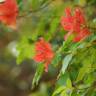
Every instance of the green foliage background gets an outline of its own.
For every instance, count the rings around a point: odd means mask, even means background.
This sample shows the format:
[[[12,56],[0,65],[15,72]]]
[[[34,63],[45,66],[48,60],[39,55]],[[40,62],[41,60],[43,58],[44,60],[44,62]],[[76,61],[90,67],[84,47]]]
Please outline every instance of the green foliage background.
[[[3,73],[7,74],[6,67],[7,66],[12,66],[14,65],[16,69],[15,70],[17,74],[14,78],[14,74],[9,76],[12,80],[11,82],[15,82],[19,87],[18,83],[22,84],[20,85],[21,89],[26,87],[24,82],[26,81],[29,85],[27,85],[31,87],[25,91],[28,95],[21,95],[24,96],[96,96],[96,31],[96,0],[26,0],[16,0],[18,1],[19,11],[19,15],[17,19],[17,28],[16,30],[12,30],[6,27],[5,25],[1,24],[0,29],[1,29],[0,36],[0,51],[0,55],[1,61],[4,60],[3,63],[7,63],[11,60],[11,63],[13,63],[12,61],[14,58],[16,62],[16,64],[11,65],[13,64],[5,65],[2,70],[2,63],[1,66],[1,72],[0,74],[4,74]],[[87,22],[89,28],[92,33],[90,37],[89,36],[86,40],[76,43],[72,43],[72,39],[71,37],[66,41],[64,41],[64,35],[67,33],[63,29],[60,24],[60,19],[63,14],[64,16],[64,9],[69,6],[73,8],[73,10],[76,6],[80,6],[84,11]],[[36,64],[32,59],[35,54],[34,51],[34,44],[40,37],[44,37],[44,39],[52,44],[53,49],[55,53],[55,56],[52,62],[49,67],[49,71],[48,73],[44,73],[44,64],[40,63],[41,64]],[[22,78],[17,78],[19,77],[21,73],[24,75],[23,73],[24,72],[18,73],[18,68],[22,69],[23,71],[23,66],[27,66],[29,67],[25,69],[30,73],[29,77],[25,76],[26,79]],[[9,80],[8,83],[11,79],[7,79]],[[30,68],[30,72],[28,71]]]

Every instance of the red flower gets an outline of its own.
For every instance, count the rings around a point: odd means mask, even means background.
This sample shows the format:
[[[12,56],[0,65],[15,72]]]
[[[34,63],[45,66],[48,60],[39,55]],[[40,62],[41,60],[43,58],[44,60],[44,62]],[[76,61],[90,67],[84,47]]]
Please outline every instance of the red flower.
[[[74,13],[72,16],[71,9],[70,8],[66,8],[65,10],[66,16],[62,16],[61,21],[61,25],[63,26],[64,30],[69,31],[65,36],[64,39],[66,40],[69,36],[73,34],[74,36],[73,42],[74,41],[75,42],[79,42],[81,40],[86,38],[90,33],[87,27],[84,26],[86,26],[86,22],[83,14],[80,8],[76,8]]]
[[[18,9],[17,5],[16,0],[5,0],[4,2],[0,3],[0,21],[12,28],[15,28],[16,26],[16,18],[18,14]]]
[[[65,9],[66,16],[64,17],[63,15],[61,18],[61,24],[64,28],[66,31],[73,31],[73,27],[74,19],[72,15],[71,14],[71,9],[70,8],[66,8],[66,11]]]
[[[48,66],[51,62],[52,58],[53,60],[54,53],[53,53],[51,45],[47,42],[43,40],[45,39],[41,38],[40,41],[38,41],[35,45],[36,54],[34,58],[35,61],[38,62],[44,62],[45,64],[45,71],[48,72]]]
[[[81,33],[77,34],[73,41],[75,42],[79,42],[80,40],[84,40],[88,35],[89,37],[90,32],[89,32],[88,28],[84,28],[79,32]]]

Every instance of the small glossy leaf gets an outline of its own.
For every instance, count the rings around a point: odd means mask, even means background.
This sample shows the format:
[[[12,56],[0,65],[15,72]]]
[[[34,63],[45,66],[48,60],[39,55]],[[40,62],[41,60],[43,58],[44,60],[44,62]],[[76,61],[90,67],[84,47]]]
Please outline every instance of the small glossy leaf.
[[[46,40],[50,40],[51,38],[54,34],[54,31],[55,33],[59,24],[59,20],[60,19],[56,18],[54,19],[53,19],[52,23],[50,25],[50,29],[48,33],[48,34],[45,35]]]
[[[71,60],[73,55],[72,54],[68,54],[70,55],[67,55],[64,59],[62,63],[63,65],[62,66],[61,73],[64,74]]]
[[[21,62],[25,59],[32,59],[32,57],[33,57],[35,53],[34,48],[35,47],[33,43],[31,44],[30,45],[29,39],[24,36],[23,38],[22,36],[22,38],[18,44],[17,45],[18,54],[16,62],[18,63],[16,64],[21,64]]]
[[[52,64],[55,68],[61,60],[61,54],[56,54],[53,61],[52,60]]]
[[[59,94],[64,90],[67,88],[64,86],[60,86],[60,87],[56,89],[52,96],[55,96]]]
[[[44,69],[44,64],[40,63],[39,65],[38,63],[37,69],[32,82],[32,87],[33,89],[35,85],[38,85],[38,83],[43,73]]]
[[[66,84],[68,88],[72,88],[72,83],[70,79],[71,78],[68,78]]]
[[[60,96],[70,96],[66,93],[66,89],[65,91],[61,92]]]

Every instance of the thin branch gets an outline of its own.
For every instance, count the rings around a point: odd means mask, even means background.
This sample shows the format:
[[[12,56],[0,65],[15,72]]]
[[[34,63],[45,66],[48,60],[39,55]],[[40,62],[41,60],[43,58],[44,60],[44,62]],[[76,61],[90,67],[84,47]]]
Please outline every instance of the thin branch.
[[[54,1],[56,0],[50,0],[50,1],[45,4],[44,4],[40,7],[39,8],[34,10],[30,10],[24,14],[23,15],[19,15],[18,18],[20,18],[18,19],[23,18],[33,13],[39,12],[40,11],[47,7]]]

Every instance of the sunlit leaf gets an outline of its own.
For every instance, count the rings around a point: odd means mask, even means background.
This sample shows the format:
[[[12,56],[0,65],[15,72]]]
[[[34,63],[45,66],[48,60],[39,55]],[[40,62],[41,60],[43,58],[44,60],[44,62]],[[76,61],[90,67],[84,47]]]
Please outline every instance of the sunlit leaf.
[[[54,92],[52,96],[56,96],[66,89],[66,87],[64,86],[60,86],[62,87],[57,88]]]
[[[36,72],[33,78],[32,84],[32,88],[34,88],[35,85],[38,85],[38,83],[43,73],[44,69],[44,64],[40,63],[37,65],[37,67]]]
[[[61,73],[64,74],[71,60],[73,55],[71,54],[68,55],[64,58],[62,63],[63,65],[62,66]]]

